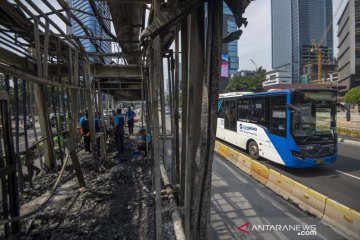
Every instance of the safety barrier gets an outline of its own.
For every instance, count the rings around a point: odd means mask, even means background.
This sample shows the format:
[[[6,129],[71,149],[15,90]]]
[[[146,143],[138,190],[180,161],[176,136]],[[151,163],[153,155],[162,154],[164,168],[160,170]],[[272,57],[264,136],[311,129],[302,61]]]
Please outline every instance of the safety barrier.
[[[248,174],[250,174],[251,170],[251,165],[252,159],[248,157],[243,154],[239,153],[238,156],[238,158],[236,166],[238,167],[244,172]]]
[[[227,153],[228,159],[232,160],[232,161],[236,166],[236,162],[238,161],[238,154],[239,154],[236,150],[229,148],[228,147]]]
[[[220,144],[218,153],[222,156],[226,158],[227,158],[228,154],[227,156],[228,148],[228,147],[223,144]]]
[[[283,175],[248,157],[244,154],[228,147],[220,142],[216,142],[215,152],[216,152],[233,163],[243,171],[262,183],[274,192],[287,200],[290,200],[299,206],[303,210],[308,212],[320,218],[323,223],[329,226],[341,235],[351,239],[360,239],[360,213],[341,204],[295,181]],[[237,153],[237,160],[234,159]]]
[[[326,203],[324,217],[323,215],[322,221],[327,225],[335,227],[341,234],[346,234],[348,238],[356,239],[360,239],[360,213],[341,204],[331,199],[327,199]]]
[[[217,153],[219,150],[220,143],[217,141],[215,141],[214,151]]]
[[[291,194],[292,182],[293,181],[289,178],[271,169],[269,169],[268,180],[266,184],[265,185],[272,190],[272,191],[281,196],[285,199],[288,200]]]
[[[297,182],[292,180],[292,184],[291,191],[290,200],[299,205],[300,208],[320,218],[323,216],[325,208],[325,203],[327,199],[327,197],[301,184]]]
[[[265,165],[261,164],[256,161],[252,160],[251,162],[251,166],[250,175],[251,175],[257,180],[264,184],[267,182],[268,178],[269,170]]]

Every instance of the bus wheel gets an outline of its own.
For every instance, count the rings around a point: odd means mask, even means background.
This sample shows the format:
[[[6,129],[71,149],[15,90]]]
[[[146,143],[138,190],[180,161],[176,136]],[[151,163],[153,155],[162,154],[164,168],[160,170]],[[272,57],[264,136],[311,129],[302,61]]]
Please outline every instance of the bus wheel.
[[[259,149],[257,143],[254,141],[252,141],[249,143],[248,150],[249,153],[253,159],[259,159]]]

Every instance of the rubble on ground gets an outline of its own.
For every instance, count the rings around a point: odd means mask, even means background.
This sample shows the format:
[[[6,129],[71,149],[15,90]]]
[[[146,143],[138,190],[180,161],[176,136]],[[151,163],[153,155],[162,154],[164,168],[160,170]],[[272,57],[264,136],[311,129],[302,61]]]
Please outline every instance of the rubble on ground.
[[[75,174],[71,166],[67,167],[62,178],[62,185],[66,184],[74,190],[63,197],[61,203],[56,201],[55,195],[50,204],[43,210],[22,222],[22,232],[21,239],[137,239],[154,239],[154,222],[154,210],[155,200],[151,191],[152,187],[151,170],[150,163],[141,158],[133,159],[131,149],[135,145],[127,140],[126,149],[128,150],[125,155],[127,161],[121,161],[117,158],[110,158],[103,162],[98,174],[94,171],[90,154],[79,154],[85,181],[87,185],[85,191],[79,191]],[[56,179],[58,173],[45,174],[41,173],[34,180],[34,187],[27,189],[21,196],[21,202],[27,204],[51,189]]]

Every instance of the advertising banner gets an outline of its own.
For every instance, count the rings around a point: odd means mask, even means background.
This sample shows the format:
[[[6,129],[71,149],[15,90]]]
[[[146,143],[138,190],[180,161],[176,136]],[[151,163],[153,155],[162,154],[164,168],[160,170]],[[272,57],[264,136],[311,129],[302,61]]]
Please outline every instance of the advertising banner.
[[[228,60],[228,55],[227,53],[223,53],[222,55],[221,66],[221,78],[228,78],[229,73]]]

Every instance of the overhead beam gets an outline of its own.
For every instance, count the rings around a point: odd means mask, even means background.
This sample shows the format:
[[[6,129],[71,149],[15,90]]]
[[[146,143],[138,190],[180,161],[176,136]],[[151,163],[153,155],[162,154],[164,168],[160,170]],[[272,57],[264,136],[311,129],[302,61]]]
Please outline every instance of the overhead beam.
[[[138,88],[128,88],[130,87],[125,88],[121,87],[115,88],[106,88],[100,87],[100,90],[115,90],[113,91],[121,90],[125,90],[136,91],[140,91],[140,89]]]
[[[137,56],[135,55],[141,56],[142,54],[142,52],[140,51],[135,51],[133,52],[125,52],[127,53],[119,52],[87,52],[88,56],[96,56],[113,57],[124,57],[125,54],[127,56],[132,55]]]
[[[105,84],[141,84],[141,81],[132,82],[122,81],[103,81],[101,82],[99,83],[104,85]]]
[[[6,71],[11,75],[17,74],[19,78],[23,78],[20,76],[26,76],[26,78],[41,82],[42,80],[37,79],[35,80],[36,77],[30,74],[35,71],[35,66],[34,62],[30,61],[24,57],[22,57],[4,48],[0,48],[0,62],[1,62],[7,65],[0,65],[0,69]],[[111,65],[91,64],[91,72],[96,74],[92,74],[93,77],[104,78],[121,78],[135,80],[141,80],[141,69],[142,65]],[[49,76],[58,76],[58,64],[49,64]],[[61,72],[64,73],[64,76],[67,76],[68,69],[68,65],[61,65]],[[28,71],[28,73],[23,72],[9,66],[13,66]],[[43,82],[48,84],[55,83],[43,79]]]
[[[0,72],[2,72],[11,76],[14,76],[24,80],[27,80],[32,82],[41,84],[46,85],[52,86],[65,88],[72,89],[84,89],[83,87],[79,87],[70,85],[69,84],[59,83],[55,81],[51,81],[47,79],[40,77],[39,77],[26,73],[23,71],[13,67],[4,65],[5,64],[0,64]]]
[[[105,78],[115,78],[119,77],[119,78],[123,77],[125,78],[129,76],[139,76],[139,79],[141,79],[141,69],[142,65],[107,65],[93,64],[92,63],[91,68],[92,77]]]
[[[29,59],[24,57],[22,57],[4,48],[1,48],[0,46],[0,62],[5,64],[15,66],[21,68],[29,68],[35,71],[35,62],[33,61],[29,61]]]

